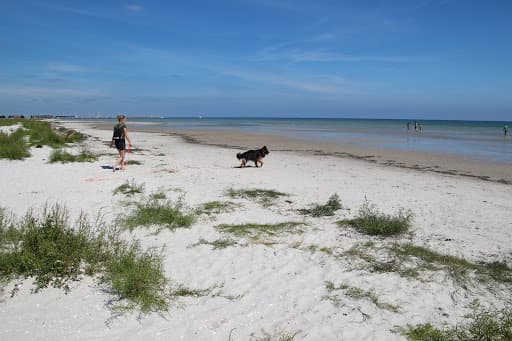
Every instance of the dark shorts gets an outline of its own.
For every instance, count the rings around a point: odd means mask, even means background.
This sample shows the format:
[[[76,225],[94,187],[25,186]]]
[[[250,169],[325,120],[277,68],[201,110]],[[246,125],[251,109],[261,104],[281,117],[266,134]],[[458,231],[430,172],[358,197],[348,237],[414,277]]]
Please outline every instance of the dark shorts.
[[[115,141],[115,145],[116,147],[119,151],[126,150],[126,145],[125,140],[117,139],[119,140],[113,140]]]

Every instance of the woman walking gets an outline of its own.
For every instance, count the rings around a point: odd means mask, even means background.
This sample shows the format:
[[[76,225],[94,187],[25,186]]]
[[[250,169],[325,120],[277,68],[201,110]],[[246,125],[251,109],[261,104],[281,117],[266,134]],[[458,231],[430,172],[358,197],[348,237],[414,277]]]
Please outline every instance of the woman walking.
[[[128,151],[130,148],[132,143],[127,131],[126,123],[126,115],[117,115],[118,123],[114,127],[113,135],[111,143],[111,147],[115,146],[117,149],[120,157],[116,161],[113,166],[113,171],[115,172],[118,165],[122,166],[121,167],[121,171],[125,169],[125,154],[127,150],[126,145],[126,139],[128,142]]]

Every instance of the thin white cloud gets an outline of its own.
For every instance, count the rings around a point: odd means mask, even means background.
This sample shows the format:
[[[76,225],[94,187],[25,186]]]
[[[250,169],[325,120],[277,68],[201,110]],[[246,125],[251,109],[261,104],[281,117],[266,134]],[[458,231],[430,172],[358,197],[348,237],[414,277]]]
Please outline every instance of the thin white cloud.
[[[49,70],[54,72],[75,73],[79,73],[88,72],[91,70],[88,68],[83,66],[71,64],[50,64],[48,67]]]
[[[29,98],[32,97],[54,97],[73,96],[77,97],[96,96],[100,94],[100,92],[96,90],[88,89],[80,89],[58,88],[39,87],[23,86],[17,87],[0,87],[0,95],[16,96]]]
[[[127,5],[126,8],[127,9],[130,11],[135,12],[140,12],[144,10],[144,6],[135,4],[129,4],[131,5]]]
[[[405,63],[413,61],[410,57],[394,56],[366,55],[354,55],[341,53],[337,53],[318,51],[290,50],[283,50],[265,48],[253,59],[256,61],[282,61],[295,63],[306,62],[372,62],[395,63]]]
[[[348,82],[343,78],[338,76],[328,77],[302,78],[291,77],[280,75],[229,68],[225,68],[216,70],[221,73],[248,81],[279,86],[302,91],[314,93],[329,94],[355,94],[360,92],[348,85]]]

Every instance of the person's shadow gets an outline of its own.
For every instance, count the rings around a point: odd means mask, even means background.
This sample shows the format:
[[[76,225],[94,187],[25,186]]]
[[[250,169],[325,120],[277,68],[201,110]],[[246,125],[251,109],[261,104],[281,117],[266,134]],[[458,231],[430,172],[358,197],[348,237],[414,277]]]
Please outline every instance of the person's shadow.
[[[110,165],[102,165],[101,168],[104,169],[112,170],[114,168]]]

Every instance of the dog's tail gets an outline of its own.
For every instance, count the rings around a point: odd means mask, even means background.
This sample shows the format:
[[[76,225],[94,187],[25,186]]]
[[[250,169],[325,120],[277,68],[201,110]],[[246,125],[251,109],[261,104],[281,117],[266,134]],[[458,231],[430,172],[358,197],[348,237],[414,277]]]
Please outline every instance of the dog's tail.
[[[236,157],[237,155],[237,159],[239,159],[239,160],[243,158],[242,155],[242,153],[237,153]]]

